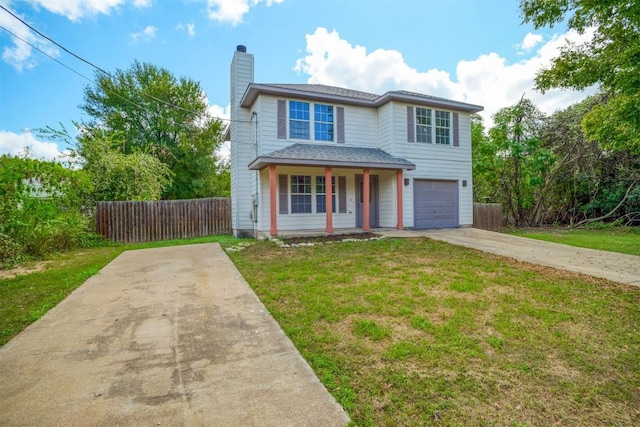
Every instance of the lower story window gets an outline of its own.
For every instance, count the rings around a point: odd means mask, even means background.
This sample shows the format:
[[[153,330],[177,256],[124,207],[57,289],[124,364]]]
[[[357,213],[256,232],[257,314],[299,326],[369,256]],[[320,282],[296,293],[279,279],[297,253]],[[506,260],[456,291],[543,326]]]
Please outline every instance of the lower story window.
[[[312,213],[312,199],[311,176],[293,175],[291,177],[291,213]]]
[[[324,176],[316,176],[316,213],[326,213],[326,180]],[[332,177],[331,187],[332,201],[332,212],[335,213],[336,211],[335,188],[335,177]]]

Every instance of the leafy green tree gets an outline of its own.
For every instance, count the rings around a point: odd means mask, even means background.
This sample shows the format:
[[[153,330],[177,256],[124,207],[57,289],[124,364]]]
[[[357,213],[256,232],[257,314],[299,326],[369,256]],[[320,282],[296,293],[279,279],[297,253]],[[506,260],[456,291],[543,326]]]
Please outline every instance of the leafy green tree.
[[[474,113],[471,117],[472,162],[473,172],[473,194],[475,202],[495,202],[500,199],[499,194],[499,187],[496,163],[498,159],[496,155],[496,151],[490,139],[487,135],[482,116]]]
[[[112,143],[103,139],[85,139],[83,145],[83,156],[86,160],[84,168],[90,175],[93,185],[93,197],[95,201],[146,200],[159,200],[163,191],[171,183],[171,173],[168,166],[152,155],[136,151],[130,154],[124,154],[112,148]]]
[[[523,98],[516,105],[499,110],[494,116],[495,126],[489,130],[489,140],[481,140],[481,145],[474,150],[474,171],[485,184],[486,188],[494,188],[489,196],[498,202],[503,203],[506,216],[518,226],[530,225],[540,221],[539,212],[545,186],[548,184],[547,175],[555,159],[553,153],[542,146],[540,137],[545,118],[544,114],[539,111],[531,101]]]
[[[186,78],[177,79],[168,70],[137,61],[127,70],[118,70],[112,75],[97,74],[95,85],[87,87],[84,94],[84,103],[80,108],[92,118],[81,125],[83,133],[79,140],[80,152],[87,151],[83,146],[99,138],[112,142],[109,152],[116,151],[122,154],[140,156],[150,155],[158,159],[170,169],[172,175],[170,184],[163,190],[162,197],[168,199],[209,197],[220,195],[221,190],[216,178],[224,168],[214,152],[222,145],[223,126],[220,121],[209,116],[205,94],[198,83]]]
[[[63,125],[61,129],[56,129],[49,127],[38,131],[42,137],[53,140],[70,148],[71,158],[68,162],[70,168],[82,168],[92,182],[91,201],[156,200],[160,199],[163,192],[170,184],[172,174],[168,166],[157,158],[136,148],[129,154],[122,153],[122,148],[124,144],[122,135],[117,133],[111,133],[98,129],[92,129],[91,133],[83,131],[79,137],[73,137]],[[83,129],[79,124],[73,123],[79,130]]]
[[[549,67],[540,71],[536,78],[536,86],[543,91],[553,88],[583,89],[599,84],[606,96],[605,102],[598,104],[583,117],[582,126],[587,137],[597,141],[605,148],[611,150],[628,150],[633,154],[640,154],[640,2],[627,0],[521,0],[520,7],[524,22],[533,24],[536,28],[551,27],[566,20],[568,28],[583,34],[593,31],[591,38],[583,44],[567,43]]]

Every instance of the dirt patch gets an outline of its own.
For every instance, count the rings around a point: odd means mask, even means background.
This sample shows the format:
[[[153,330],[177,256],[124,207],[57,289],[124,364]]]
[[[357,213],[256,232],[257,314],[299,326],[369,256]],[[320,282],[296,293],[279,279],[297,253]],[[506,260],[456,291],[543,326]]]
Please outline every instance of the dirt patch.
[[[51,261],[42,261],[26,266],[22,266],[10,269],[0,270],[0,279],[11,279],[18,276],[23,275],[29,274],[37,272],[44,270],[47,265],[51,263]]]
[[[316,236],[298,237],[286,238],[280,239],[287,244],[312,243],[336,242],[340,242],[344,239],[365,240],[375,237],[379,237],[378,235],[371,233],[354,233],[350,234],[344,234],[330,235]]]

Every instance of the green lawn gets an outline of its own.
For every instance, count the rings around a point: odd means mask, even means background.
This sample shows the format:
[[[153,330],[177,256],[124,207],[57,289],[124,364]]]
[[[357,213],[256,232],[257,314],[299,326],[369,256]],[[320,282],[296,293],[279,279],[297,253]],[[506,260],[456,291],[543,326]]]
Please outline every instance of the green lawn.
[[[238,241],[230,236],[215,236],[204,238],[130,245],[116,245],[76,250],[53,256],[43,262],[34,262],[21,266],[19,269],[42,268],[42,271],[19,275],[12,278],[1,278],[11,271],[5,270],[0,270],[0,346],[7,342],[61,301],[70,293],[122,252],[126,250],[194,243],[219,242],[227,245]]]
[[[640,425],[640,289],[543,267],[537,267],[424,238],[398,239],[283,249],[265,241],[230,255],[242,273],[323,382],[350,415],[354,425],[533,426]]]
[[[572,229],[546,228],[536,229],[516,229],[508,231],[508,233],[524,237],[581,247],[616,252],[640,256],[640,227],[609,227],[611,228],[597,229],[590,228]]]

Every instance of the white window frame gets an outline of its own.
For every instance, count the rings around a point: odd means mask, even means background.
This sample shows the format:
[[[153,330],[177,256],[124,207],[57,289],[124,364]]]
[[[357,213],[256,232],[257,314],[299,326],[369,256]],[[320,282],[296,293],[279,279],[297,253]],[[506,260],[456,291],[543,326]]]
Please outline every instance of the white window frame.
[[[293,215],[314,215],[316,214],[325,215],[327,211],[320,212],[318,209],[317,197],[319,196],[326,197],[326,193],[322,193],[318,192],[318,178],[326,179],[325,175],[320,175],[300,173],[295,173],[291,174],[288,174],[287,185],[287,195],[290,208],[288,214]],[[293,178],[294,176],[306,178],[306,176],[310,178],[311,193],[301,193],[293,191]],[[311,212],[298,211],[294,212],[294,196],[311,196]],[[339,176],[332,176],[332,212],[335,216],[339,214],[337,205],[338,201],[337,186]],[[325,183],[325,192],[326,190],[326,181]]]
[[[452,114],[450,111],[416,106],[414,109],[414,116],[415,142],[423,144],[431,144],[443,146],[452,146]]]
[[[332,143],[337,141],[337,115],[336,117],[337,108],[334,104],[318,103],[302,100],[288,99],[286,108],[287,114],[287,133],[288,139],[304,141],[314,141]],[[309,138],[295,138],[291,136],[291,121],[307,122],[307,120],[303,120],[296,118],[291,118],[291,102],[296,102],[310,105],[309,106]],[[315,127],[316,123],[321,124],[330,124],[334,127],[331,133],[332,138],[331,140],[325,139],[316,139],[316,131]],[[316,105],[321,106],[319,105],[331,107],[332,122],[316,121],[316,110],[315,112]]]

